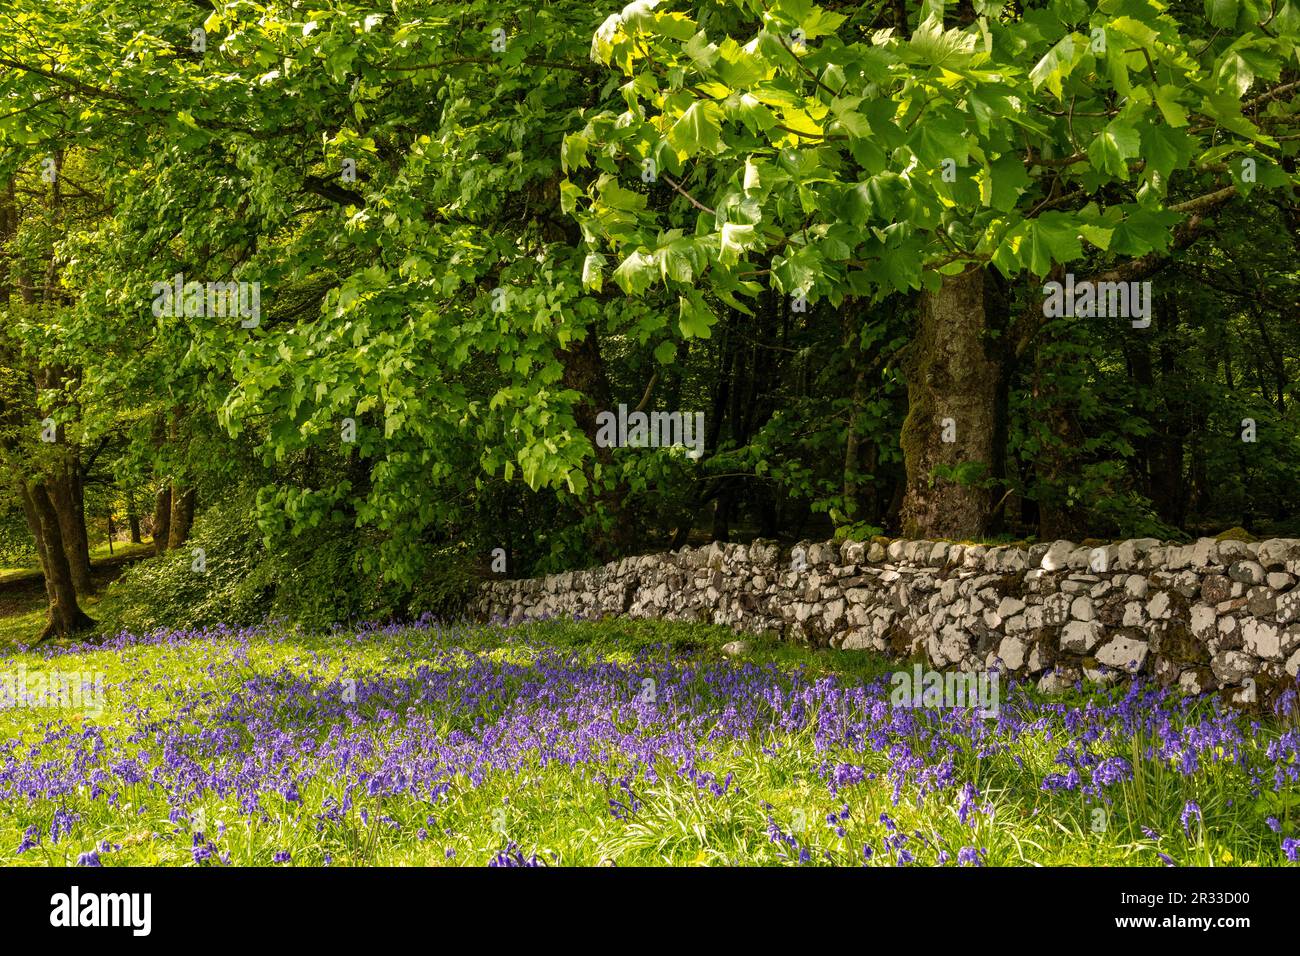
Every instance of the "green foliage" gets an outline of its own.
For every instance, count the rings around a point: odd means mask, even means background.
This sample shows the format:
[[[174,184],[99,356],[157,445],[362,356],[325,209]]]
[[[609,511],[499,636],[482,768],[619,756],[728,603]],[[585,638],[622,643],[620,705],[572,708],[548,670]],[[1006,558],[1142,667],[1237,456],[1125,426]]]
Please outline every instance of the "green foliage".
[[[917,296],[968,267],[998,273],[1010,291],[989,338],[1008,375],[1001,462],[950,464],[940,478],[988,483],[1009,505],[1003,523],[1018,537],[1058,514],[1083,533],[1176,535],[1235,522],[1261,532],[1295,523],[1294,475],[1300,466],[1300,333],[1295,324],[1296,56],[1300,19],[1295,1],[1158,4],[1149,0],[1053,0],[1031,5],[907,5],[851,11],[798,0],[635,3],[616,13],[586,3],[417,0],[390,10],[348,0],[309,10],[285,1],[160,6],[143,0],[11,0],[0,48],[0,174],[6,187],[0,303],[0,444],[10,476],[50,470],[75,452],[87,468],[93,519],[120,512],[128,494],[144,514],[160,486],[197,487],[200,511],[235,487],[255,487],[262,557],[244,549],[248,593],[138,572],[140,593],[158,587],[159,620],[182,620],[176,590],[244,615],[266,612],[318,622],[454,607],[497,546],[509,551],[511,575],[568,568],[699,537],[899,527],[908,383],[899,359],[914,338]],[[1088,319],[1040,321],[1044,278],[1150,265],[1167,297],[1146,332]],[[590,420],[600,409],[642,403],[648,410],[704,411],[708,444],[699,460],[672,449],[597,449]],[[219,314],[153,314],[153,285],[179,273],[192,280],[259,283],[260,322]],[[65,441],[50,449],[31,426],[51,412]],[[209,41],[200,55],[187,40],[200,25]],[[1243,419],[1257,423],[1257,442],[1240,441]],[[62,179],[41,177],[53,157]]]
[[[184,547],[138,563],[109,586],[99,606],[101,633],[112,635],[123,632],[142,634],[158,628],[199,628],[224,623],[235,627],[260,623],[270,611],[275,593],[273,585],[254,576],[264,557],[254,518],[243,502],[235,498],[213,505],[195,522],[191,539]],[[201,548],[206,571],[197,571],[196,562]]]

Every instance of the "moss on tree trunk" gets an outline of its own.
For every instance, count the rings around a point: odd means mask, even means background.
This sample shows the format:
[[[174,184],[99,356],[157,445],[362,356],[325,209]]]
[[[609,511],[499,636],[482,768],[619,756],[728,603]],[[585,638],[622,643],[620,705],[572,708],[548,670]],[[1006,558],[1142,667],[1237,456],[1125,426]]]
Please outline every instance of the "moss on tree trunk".
[[[905,359],[909,409],[900,437],[906,468],[906,490],[901,517],[902,532],[907,537],[965,539],[978,538],[987,531],[995,502],[986,480],[993,474],[998,458],[1000,396],[1005,369],[1000,342],[986,334],[1002,325],[1002,299],[993,277],[976,267],[956,276],[945,276],[939,289],[921,296],[917,333]],[[957,468],[965,480],[957,480]]]

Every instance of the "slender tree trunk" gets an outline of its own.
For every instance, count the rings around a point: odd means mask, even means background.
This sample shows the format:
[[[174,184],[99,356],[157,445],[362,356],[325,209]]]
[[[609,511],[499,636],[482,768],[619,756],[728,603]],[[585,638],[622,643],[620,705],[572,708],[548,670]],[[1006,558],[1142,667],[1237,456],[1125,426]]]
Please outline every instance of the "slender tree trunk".
[[[130,533],[130,541],[134,544],[141,544],[142,541],[139,516],[136,507],[134,492],[128,496],[128,510],[127,517]]]
[[[917,332],[905,360],[909,409],[901,434],[907,481],[901,516],[903,535],[915,538],[973,539],[983,536],[989,526],[993,502],[988,483],[999,457],[997,409],[1004,367],[999,346],[991,343],[985,333],[1003,317],[992,313],[999,305],[993,278],[982,269],[973,268],[959,275],[944,276],[939,290],[921,296]],[[970,472],[964,481],[956,481],[951,470],[963,465]]]
[[[172,491],[170,485],[164,485],[156,494],[153,522],[153,542],[155,554],[161,554],[167,549],[170,534],[171,504]]]
[[[193,523],[195,503],[195,489],[173,485],[170,494],[170,517],[167,544],[168,549],[177,549],[183,546],[188,539]]]
[[[844,347],[852,380],[846,432],[842,487],[845,517],[850,523],[861,519],[861,500],[860,466],[862,454],[861,415],[865,394],[866,367],[859,346],[859,332],[855,310],[846,309],[844,315]]]

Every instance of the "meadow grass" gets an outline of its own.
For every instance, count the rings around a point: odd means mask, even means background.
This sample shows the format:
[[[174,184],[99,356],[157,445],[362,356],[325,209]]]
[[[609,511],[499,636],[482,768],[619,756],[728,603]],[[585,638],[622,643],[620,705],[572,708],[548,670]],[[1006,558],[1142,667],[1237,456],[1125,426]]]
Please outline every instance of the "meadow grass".
[[[1296,854],[1298,731],[1293,713],[1257,722],[1208,698],[1193,701],[1127,685],[1046,701],[1020,687],[1005,688],[999,718],[985,721],[969,712],[890,706],[887,675],[898,667],[868,653],[807,649],[751,637],[743,661],[726,659],[719,648],[736,636],[722,627],[612,619],[598,622],[551,621],[522,626],[394,626],[312,635],[276,628],[119,638],[110,645],[17,652],[0,661],[0,676],[78,673],[94,712],[38,700],[0,710],[0,861],[7,865],[521,865],[1284,865]]]

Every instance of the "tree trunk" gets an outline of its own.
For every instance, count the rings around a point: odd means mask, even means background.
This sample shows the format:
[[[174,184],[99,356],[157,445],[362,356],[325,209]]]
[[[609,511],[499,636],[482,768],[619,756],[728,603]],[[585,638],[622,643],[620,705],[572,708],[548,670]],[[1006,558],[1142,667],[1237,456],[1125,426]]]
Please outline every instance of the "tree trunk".
[[[857,310],[844,310],[844,353],[849,363],[849,375],[853,375],[853,389],[849,399],[849,423],[844,435],[844,517],[849,522],[857,522],[862,519],[862,475],[859,471],[862,461],[862,403],[866,400],[867,368],[858,345],[860,333]],[[873,472],[870,479],[876,480]]]
[[[93,593],[87,531],[85,522],[83,484],[80,475],[79,463],[74,452],[61,464],[54,479],[45,483],[46,493],[55,511],[63,547],[74,585],[78,593],[84,596]]]
[[[60,528],[59,519],[44,483],[37,482],[21,488],[25,513],[32,531],[37,540],[50,604],[47,624],[38,638],[37,644],[54,636],[66,637],[93,626],[95,622],[80,609],[77,599],[77,593]]]
[[[195,493],[194,489],[173,485],[170,494],[170,518],[167,542],[168,549],[179,549],[188,540],[194,517]]]
[[[995,314],[1000,300],[993,279],[983,269],[973,268],[957,276],[944,276],[939,290],[921,296],[917,333],[905,359],[909,409],[901,434],[907,482],[901,517],[903,536],[918,538],[976,539],[988,529],[993,504],[988,482],[997,463],[998,403],[1004,369],[1000,345],[989,341],[985,334],[1002,316]],[[966,473],[959,482],[952,470],[961,466]]]
[[[611,390],[594,328],[589,328],[584,339],[575,342],[556,354],[563,365],[563,385],[580,393],[584,398],[574,406],[575,421],[591,442],[603,474],[598,480],[591,472],[587,477],[595,491],[599,505],[609,526],[608,533],[599,537],[594,545],[601,560],[607,561],[630,552],[634,548],[635,531],[624,506],[626,487],[609,484],[613,469],[612,449],[599,447],[596,443],[597,417],[600,412],[611,408]]]
[[[152,534],[155,553],[160,555],[167,549],[170,531],[171,507],[171,500],[172,494],[170,485],[164,485],[157,493],[155,503]]]
[[[139,516],[136,510],[134,494],[131,494],[128,498],[128,510],[127,517],[130,533],[130,541],[134,544],[141,544],[142,541]]]

